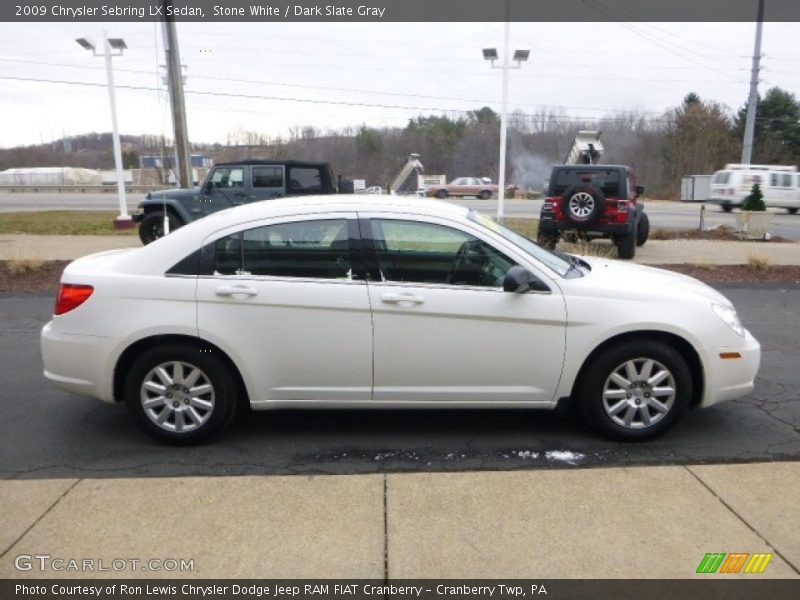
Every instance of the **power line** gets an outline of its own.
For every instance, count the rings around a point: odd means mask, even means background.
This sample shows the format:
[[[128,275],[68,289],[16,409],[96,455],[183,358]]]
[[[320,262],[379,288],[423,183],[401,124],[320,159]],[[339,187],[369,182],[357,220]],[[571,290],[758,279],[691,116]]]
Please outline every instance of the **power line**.
[[[256,94],[248,94],[218,91],[198,90],[186,90],[187,94],[209,97],[236,98],[305,103],[321,105],[334,105],[354,107],[365,107],[398,110],[469,114],[474,113],[474,109],[461,109],[427,106],[413,106],[332,100],[328,99],[315,99]],[[598,122],[614,123],[612,122],[627,123],[631,121],[630,116],[612,117],[561,115],[550,113],[530,113],[514,112],[511,116],[535,119],[545,119],[557,121],[585,123]],[[107,84],[103,83],[9,76],[0,76],[0,80],[21,81],[104,88]],[[662,117],[658,118],[647,117],[634,113],[633,117],[648,123],[676,124],[676,120]],[[157,91],[157,88],[148,86],[117,85],[117,89],[126,89],[140,91]],[[683,115],[687,117],[706,118],[706,115]]]

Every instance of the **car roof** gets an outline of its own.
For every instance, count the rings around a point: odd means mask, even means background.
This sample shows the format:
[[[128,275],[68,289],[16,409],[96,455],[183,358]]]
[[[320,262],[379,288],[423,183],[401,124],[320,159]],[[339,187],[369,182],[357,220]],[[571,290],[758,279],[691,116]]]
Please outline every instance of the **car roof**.
[[[284,160],[278,159],[274,160],[254,159],[249,159],[247,160],[224,162],[217,163],[213,166],[267,166],[272,165],[301,166],[328,167],[329,163],[325,162],[313,161]]]
[[[631,168],[625,165],[603,164],[601,165],[595,164],[591,165],[556,165],[553,169],[566,170],[598,170],[619,169],[623,169],[628,170]]]

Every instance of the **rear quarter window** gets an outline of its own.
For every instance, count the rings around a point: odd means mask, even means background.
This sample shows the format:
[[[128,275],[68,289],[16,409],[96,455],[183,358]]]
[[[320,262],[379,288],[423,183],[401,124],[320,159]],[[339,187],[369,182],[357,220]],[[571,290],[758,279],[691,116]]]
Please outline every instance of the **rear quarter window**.
[[[309,192],[322,190],[322,176],[319,168],[311,167],[292,167],[289,172],[289,180],[291,191],[305,191]]]

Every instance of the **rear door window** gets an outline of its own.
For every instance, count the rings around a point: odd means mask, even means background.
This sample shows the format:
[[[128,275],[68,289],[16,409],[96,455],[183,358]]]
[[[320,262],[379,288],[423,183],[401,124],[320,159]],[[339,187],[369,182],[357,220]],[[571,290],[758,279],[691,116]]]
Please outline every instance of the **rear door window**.
[[[253,188],[283,188],[283,167],[277,166],[254,166],[252,169],[252,182]]]
[[[352,279],[352,267],[347,219],[324,219],[276,224],[250,229],[221,238],[214,243],[214,275],[245,275],[295,278]]]

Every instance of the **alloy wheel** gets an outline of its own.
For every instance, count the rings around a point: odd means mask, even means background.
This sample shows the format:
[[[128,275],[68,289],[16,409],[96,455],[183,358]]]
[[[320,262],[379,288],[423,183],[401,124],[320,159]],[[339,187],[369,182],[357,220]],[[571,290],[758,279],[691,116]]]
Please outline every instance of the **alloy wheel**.
[[[159,364],[148,372],[142,382],[140,389],[140,400],[145,413],[151,421],[164,430],[179,433],[189,432],[198,429],[208,421],[215,409],[215,391],[212,382],[202,370],[190,363],[179,361],[172,361]]]
[[[651,358],[642,357],[628,360],[616,367],[607,378],[602,391],[603,407],[608,417],[619,426],[629,429],[642,429],[650,427],[662,420],[672,410],[676,396],[676,384],[674,375],[661,363]]]

